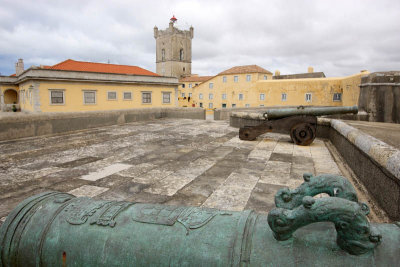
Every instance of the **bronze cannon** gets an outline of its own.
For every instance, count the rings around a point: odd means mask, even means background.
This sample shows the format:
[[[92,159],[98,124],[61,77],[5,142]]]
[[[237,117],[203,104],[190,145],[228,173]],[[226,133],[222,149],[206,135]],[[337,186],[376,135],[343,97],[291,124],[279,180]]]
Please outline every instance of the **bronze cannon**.
[[[312,176],[305,174],[305,182],[298,189],[286,191],[291,197],[282,197],[287,206],[280,204],[268,214],[261,214],[248,210],[238,212],[196,207],[173,206],[115,201],[95,200],[84,197],[77,198],[67,193],[49,192],[38,194],[23,201],[8,215],[6,220],[0,228],[0,266],[216,266],[398,266],[400,261],[400,224],[370,224],[366,216],[369,210],[366,204],[358,203],[351,185],[343,181],[343,177],[323,176]],[[333,197],[312,198],[320,192],[326,192]],[[284,194],[277,194],[276,201]]]
[[[310,145],[316,137],[317,125],[317,116],[343,114],[351,113],[356,114],[358,113],[358,107],[356,106],[346,107],[348,106],[340,107],[308,107],[300,106],[296,108],[272,109],[268,109],[263,114],[265,121],[256,126],[245,126],[240,128],[239,133],[239,138],[242,140],[255,140],[258,136],[267,132],[289,132],[292,141],[298,145],[304,145],[302,146]]]

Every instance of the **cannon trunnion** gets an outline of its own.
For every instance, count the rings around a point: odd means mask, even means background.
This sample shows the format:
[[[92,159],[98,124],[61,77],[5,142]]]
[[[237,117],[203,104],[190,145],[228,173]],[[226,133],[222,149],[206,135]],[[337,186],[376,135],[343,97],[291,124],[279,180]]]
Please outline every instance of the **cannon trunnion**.
[[[266,120],[258,126],[245,126],[240,128],[239,133],[239,138],[242,140],[255,140],[258,136],[267,132],[289,132],[292,141],[298,145],[306,146],[311,144],[316,137],[317,125],[317,116],[328,115],[354,113],[352,114],[357,114],[358,110],[357,106],[349,107],[308,107],[300,106],[296,108],[274,109],[268,109],[263,115]]]
[[[48,192],[33,196],[20,203],[9,215],[0,229],[0,266],[264,266],[398,266],[400,259],[400,227],[395,224],[370,224],[366,217],[369,210],[365,204],[358,203],[354,188],[340,177],[330,175],[316,176],[304,174],[305,182],[297,189],[279,191],[275,198],[277,207],[267,215],[247,210],[242,212],[224,211],[199,207],[189,207],[97,200],[84,197],[78,198],[66,193]],[[315,198],[311,197],[321,192],[325,192],[333,197]]]

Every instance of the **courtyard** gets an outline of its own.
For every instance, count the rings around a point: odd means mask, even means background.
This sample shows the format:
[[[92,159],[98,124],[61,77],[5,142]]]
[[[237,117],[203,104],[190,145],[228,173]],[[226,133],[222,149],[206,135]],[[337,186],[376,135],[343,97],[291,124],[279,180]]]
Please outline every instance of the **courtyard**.
[[[274,207],[274,196],[278,189],[284,187],[295,188],[303,182],[302,174],[307,172],[315,174],[330,173],[348,176],[340,166],[344,164],[339,162],[333,157],[328,140],[317,139],[309,146],[295,146],[288,135],[271,133],[262,135],[255,141],[241,141],[238,137],[238,129],[232,127],[225,121],[178,119],[160,119],[98,128],[57,135],[36,137],[0,142],[0,212],[1,224],[9,212],[22,200],[37,193],[54,190],[70,193],[77,196],[86,196],[98,199],[153,203],[162,203],[170,205],[200,206],[237,211],[252,209],[261,213],[266,213]],[[366,196],[361,195],[359,199],[363,200]]]

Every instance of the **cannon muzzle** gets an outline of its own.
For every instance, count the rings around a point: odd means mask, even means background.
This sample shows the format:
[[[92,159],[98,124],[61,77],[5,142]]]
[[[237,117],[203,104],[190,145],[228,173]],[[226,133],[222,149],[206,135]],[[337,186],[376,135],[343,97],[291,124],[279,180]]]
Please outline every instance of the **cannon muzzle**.
[[[358,114],[358,106],[329,107],[308,107],[300,106],[296,108],[273,109],[269,109],[264,113],[264,117],[268,119],[277,119],[292,116],[298,115],[319,116],[327,115],[344,114],[352,113],[353,114]]]

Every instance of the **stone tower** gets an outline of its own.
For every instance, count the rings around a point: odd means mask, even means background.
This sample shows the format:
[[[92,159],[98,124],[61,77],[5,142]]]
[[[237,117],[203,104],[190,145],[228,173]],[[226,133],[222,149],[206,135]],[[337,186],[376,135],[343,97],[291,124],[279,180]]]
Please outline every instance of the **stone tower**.
[[[169,27],[164,30],[158,30],[158,28],[154,26],[154,37],[156,40],[156,73],[163,76],[168,76],[180,78],[182,77],[191,75],[192,40],[193,36],[193,26],[188,30],[180,30],[176,27],[174,25],[177,19],[173,16],[170,20]]]

